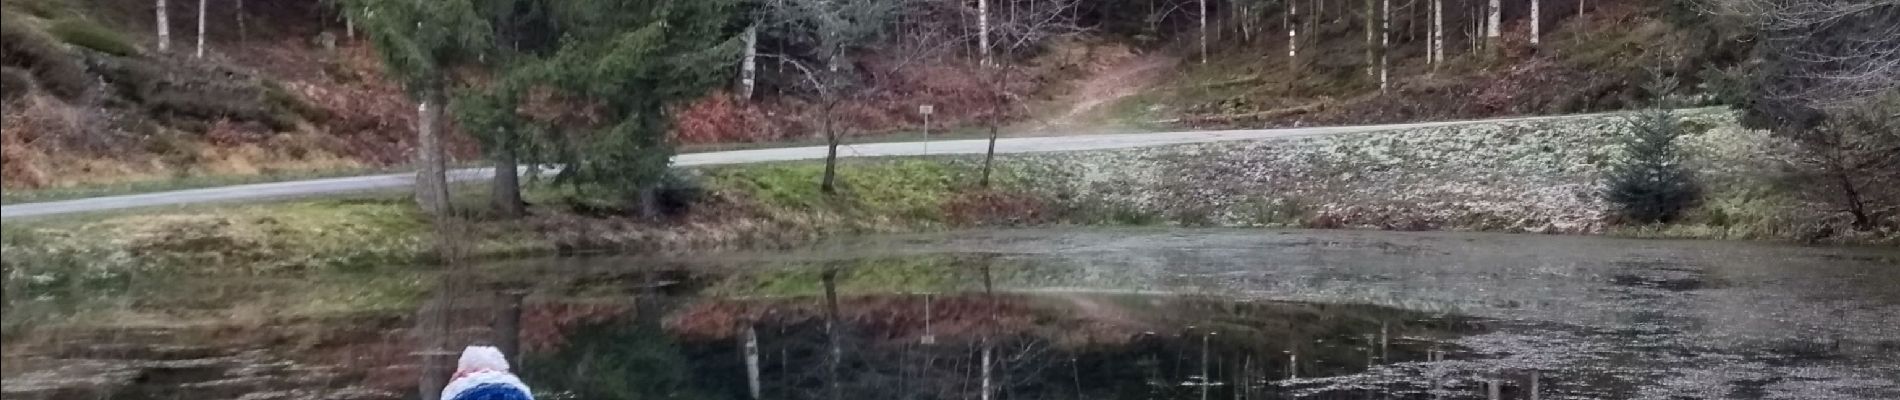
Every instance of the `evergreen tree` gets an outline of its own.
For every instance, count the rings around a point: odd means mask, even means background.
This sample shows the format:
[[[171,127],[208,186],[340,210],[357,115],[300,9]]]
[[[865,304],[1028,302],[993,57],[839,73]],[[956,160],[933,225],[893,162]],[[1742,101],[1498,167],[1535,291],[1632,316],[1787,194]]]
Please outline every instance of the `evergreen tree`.
[[[535,120],[559,147],[556,161],[566,164],[558,182],[602,187],[633,201],[643,215],[652,216],[658,213],[657,187],[675,152],[666,135],[670,127],[669,106],[700,96],[719,85],[741,50],[739,38],[728,30],[737,14],[731,0],[593,0],[548,2],[548,10],[561,39],[541,55],[530,55],[507,75],[514,88],[548,88],[576,116],[564,122]]]
[[[449,210],[446,174],[446,158],[441,142],[441,120],[448,92],[455,83],[450,71],[459,66],[478,60],[491,45],[491,27],[479,14],[472,0],[345,0],[344,5],[351,20],[358,22],[370,37],[389,75],[402,84],[419,103],[416,198],[426,213],[443,214]]]
[[[1700,199],[1701,188],[1696,178],[1686,167],[1677,141],[1684,133],[1681,123],[1673,111],[1667,108],[1667,102],[1659,100],[1655,107],[1643,111],[1629,119],[1630,131],[1620,139],[1622,158],[1608,170],[1605,198],[1614,204],[1619,215],[1631,221],[1649,223],[1673,221]],[[1650,91],[1660,98],[1666,98],[1672,92],[1673,84],[1660,78]]]

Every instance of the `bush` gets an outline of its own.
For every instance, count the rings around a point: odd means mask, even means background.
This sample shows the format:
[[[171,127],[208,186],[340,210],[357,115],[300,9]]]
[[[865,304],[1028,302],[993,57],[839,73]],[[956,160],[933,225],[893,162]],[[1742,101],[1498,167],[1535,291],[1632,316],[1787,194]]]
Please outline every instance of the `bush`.
[[[30,72],[23,69],[11,67],[0,67],[0,96],[3,96],[5,100],[11,100],[31,92],[33,85],[33,79]]]
[[[68,52],[50,38],[30,26],[23,19],[7,14],[0,26],[0,57],[6,66],[22,68],[30,71],[40,87],[64,99],[71,99],[83,95],[93,81],[87,73],[86,67],[79,58]]]
[[[1684,158],[1676,141],[1685,131],[1673,112],[1666,109],[1658,108],[1645,111],[1630,120],[1630,132],[1620,138],[1622,157],[1607,173],[1606,199],[1615,205],[1618,214],[1629,221],[1644,223],[1673,222],[1700,199],[1702,189],[1695,177],[1684,165]]]
[[[139,53],[139,49],[129,40],[117,32],[89,20],[74,18],[60,20],[53,24],[49,30],[51,34],[63,41],[70,44],[91,49],[116,56],[131,56]]]

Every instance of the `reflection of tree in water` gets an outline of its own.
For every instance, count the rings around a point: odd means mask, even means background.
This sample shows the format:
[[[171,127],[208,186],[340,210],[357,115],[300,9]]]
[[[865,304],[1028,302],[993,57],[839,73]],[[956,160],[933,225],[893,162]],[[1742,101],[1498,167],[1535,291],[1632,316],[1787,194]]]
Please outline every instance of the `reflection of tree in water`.
[[[530,354],[525,357],[520,370],[537,392],[537,398],[554,399],[703,399],[716,398],[694,384],[690,360],[686,358],[677,344],[655,323],[643,323],[636,319],[622,319],[582,325],[572,330],[565,344],[551,353]]]

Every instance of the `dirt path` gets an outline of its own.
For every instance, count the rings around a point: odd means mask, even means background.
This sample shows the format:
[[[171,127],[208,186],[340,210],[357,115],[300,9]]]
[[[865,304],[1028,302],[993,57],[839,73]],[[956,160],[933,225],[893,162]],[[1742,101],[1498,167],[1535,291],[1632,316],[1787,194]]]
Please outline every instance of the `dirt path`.
[[[1077,89],[1060,102],[1069,104],[1067,110],[1030,130],[1037,133],[1101,127],[1107,122],[1105,117],[1097,112],[1103,107],[1116,101],[1139,93],[1155,84],[1165,71],[1170,70],[1179,60],[1175,57],[1159,51],[1129,58],[1101,69],[1079,83]]]

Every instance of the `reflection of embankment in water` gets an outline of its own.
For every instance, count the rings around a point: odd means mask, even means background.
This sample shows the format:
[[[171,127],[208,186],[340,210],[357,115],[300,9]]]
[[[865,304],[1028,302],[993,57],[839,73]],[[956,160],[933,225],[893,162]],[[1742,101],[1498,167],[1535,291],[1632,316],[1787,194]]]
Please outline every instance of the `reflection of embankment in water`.
[[[899,242],[801,252],[709,256],[683,260],[624,258],[526,260],[487,268],[459,294],[415,288],[417,298],[434,292],[453,298],[454,343],[503,342],[511,331],[527,356],[523,373],[542,390],[597,388],[594,398],[615,398],[648,389],[735,399],[750,398],[740,326],[753,326],[763,398],[829,398],[831,381],[846,398],[981,399],[983,348],[991,349],[991,399],[1096,397],[1197,399],[1206,398],[1488,398],[1494,386],[1499,398],[1654,399],[1696,398],[1829,399],[1896,398],[1892,365],[1900,365],[1892,321],[1900,297],[1881,289],[1896,281],[1879,252],[1694,242],[1640,242],[1560,237],[1339,232],[1194,231],[1023,232],[889,238]],[[416,393],[415,343],[408,336],[416,304],[323,321],[276,321],[262,329],[321,329],[321,336],[270,341],[223,341],[175,331],[150,340],[71,334],[73,345],[209,346],[217,358],[265,348],[279,360],[338,367],[328,381],[298,387],[307,390],[361,386],[388,398]],[[127,375],[12,361],[36,356],[60,360],[61,351],[8,337],[7,399],[26,389],[53,385]],[[133,376],[152,376],[125,393],[201,393],[247,368],[165,373],[162,365],[133,363]],[[839,298],[839,374],[831,379],[824,295],[827,271]],[[194,292],[194,306],[140,294],[137,304],[169,310],[243,303],[242,297],[205,298]],[[63,359],[116,362],[133,356],[87,355]],[[520,309],[515,329],[501,328],[509,309]],[[1302,366],[1290,380],[1285,365],[1294,359]]]

